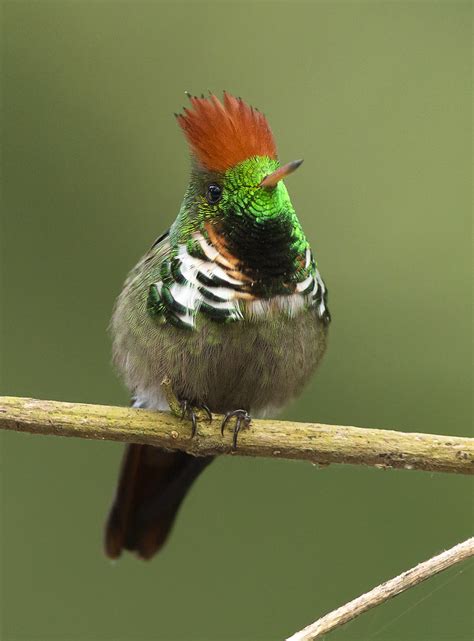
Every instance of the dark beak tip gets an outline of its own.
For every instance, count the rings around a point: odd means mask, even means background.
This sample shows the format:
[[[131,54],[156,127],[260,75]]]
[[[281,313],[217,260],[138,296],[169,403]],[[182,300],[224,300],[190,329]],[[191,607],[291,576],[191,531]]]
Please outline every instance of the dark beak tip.
[[[278,182],[286,177],[295,171],[303,163],[303,159],[299,159],[297,160],[291,161],[275,170],[275,171],[268,175],[261,181],[260,186],[266,188],[275,187]]]
[[[299,160],[290,161],[292,162],[288,163],[289,174],[292,173],[298,169],[303,163],[303,159],[297,159]]]

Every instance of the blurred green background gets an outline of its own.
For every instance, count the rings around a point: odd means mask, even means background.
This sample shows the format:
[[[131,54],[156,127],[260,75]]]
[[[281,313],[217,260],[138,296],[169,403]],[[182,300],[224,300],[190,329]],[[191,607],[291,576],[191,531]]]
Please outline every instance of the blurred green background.
[[[467,436],[471,427],[470,2],[239,3],[65,2],[3,2],[2,31],[3,120],[2,298],[2,394],[123,405],[129,398],[111,368],[107,323],[125,273],[175,217],[188,177],[188,151],[172,114],[185,104],[184,91],[231,90],[265,111],[273,127],[282,161],[305,157],[305,165],[287,184],[328,285],[333,319],[328,357],[305,393],[284,415],[296,419]],[[110,443],[10,434],[1,434],[2,504],[2,639],[46,641],[265,641],[280,639],[372,586],[470,535],[472,520],[469,480],[457,476],[336,466],[322,469],[303,463],[222,457],[199,479],[182,510],[168,546],[151,564],[126,556],[113,565],[102,554],[102,526],[114,488],[122,446]],[[331,635],[330,640],[471,640],[473,565],[468,563],[428,582]]]

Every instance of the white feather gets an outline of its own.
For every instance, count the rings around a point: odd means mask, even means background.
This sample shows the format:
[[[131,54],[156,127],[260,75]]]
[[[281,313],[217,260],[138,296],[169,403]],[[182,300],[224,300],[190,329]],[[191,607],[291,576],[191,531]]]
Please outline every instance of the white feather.
[[[177,314],[177,316],[181,322],[182,322],[187,325],[191,328],[195,328],[195,316],[189,313],[185,313],[187,314]]]
[[[239,320],[244,317],[237,297],[237,293],[233,288],[205,286],[197,279],[199,273],[209,278],[216,277],[230,284],[237,285],[244,285],[243,281],[233,278],[219,265],[215,261],[219,254],[204,238],[200,233],[195,235],[209,261],[191,256],[185,245],[180,245],[178,251],[181,273],[187,284],[173,283],[169,290],[173,299],[187,309],[186,313],[177,315],[181,321],[191,327],[195,327],[195,316],[205,298],[198,289],[203,287],[212,294],[224,300],[218,301],[206,300],[206,303],[216,310],[227,310],[232,319]],[[305,307],[308,297],[301,294],[314,280],[314,285],[310,297],[314,296],[320,286],[323,294],[326,288],[317,270],[315,278],[311,275],[297,285],[295,294],[288,296],[278,296],[268,299],[258,299],[242,303],[249,319],[260,319],[280,313],[293,317]],[[324,300],[318,306],[318,313],[321,317],[325,310]],[[306,256],[306,268],[311,264],[311,252],[307,249]],[[159,293],[163,285],[159,281],[156,285]]]
[[[206,261],[200,271],[209,277],[215,276],[225,281],[230,284],[239,285],[244,285],[243,281],[234,278],[228,275],[226,271],[220,266],[214,263],[207,263]]]
[[[231,301],[236,299],[236,291],[232,289],[223,287],[213,287],[205,286],[205,290],[214,295],[220,298],[224,301]]]
[[[243,281],[234,278],[228,275],[222,267],[213,262],[207,261],[194,257],[189,254],[185,245],[180,245],[178,252],[178,256],[181,262],[181,273],[185,278],[197,286],[201,285],[196,278],[197,273],[200,272],[209,278],[215,276],[225,281],[230,284],[237,285],[242,285]]]
[[[321,288],[321,301],[318,306],[318,314],[320,318],[321,318],[326,310],[326,308],[324,300],[324,296],[326,289],[323,281],[318,270],[316,272],[316,278],[318,283]]]
[[[304,308],[305,300],[302,296],[294,294],[288,298],[287,303],[287,312],[290,317],[293,317]]]
[[[249,316],[252,319],[260,318],[274,315],[276,313],[283,313],[291,317],[295,316],[300,311],[304,308],[305,302],[305,298],[299,294],[294,294],[290,296],[278,296],[268,299],[263,299],[251,301],[246,304],[246,309]]]
[[[301,292],[305,290],[309,286],[313,279],[313,276],[310,274],[306,279],[300,282],[296,285],[296,290],[297,292]]]
[[[224,301],[220,302],[212,301],[206,301],[209,305],[216,309],[224,310],[228,310],[230,311],[236,309],[236,305],[235,302],[231,301]]]
[[[201,234],[197,233],[194,236],[198,241],[202,249],[205,254],[211,261],[215,261],[219,255],[219,253],[213,246],[209,244]]]
[[[322,294],[324,294],[326,289],[323,281],[318,270],[316,270],[316,278],[320,286],[321,286]]]
[[[199,296],[199,292],[193,285],[174,283],[170,288],[170,293],[175,301],[189,310],[196,310],[196,303]]]

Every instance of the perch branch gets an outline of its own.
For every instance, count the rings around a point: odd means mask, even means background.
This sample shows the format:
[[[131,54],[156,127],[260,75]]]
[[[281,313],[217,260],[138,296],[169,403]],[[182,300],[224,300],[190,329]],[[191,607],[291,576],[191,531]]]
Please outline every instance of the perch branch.
[[[307,460],[324,466],[333,463],[357,464],[382,468],[396,468],[466,474],[474,473],[474,440],[469,438],[320,424],[270,420],[252,420],[250,427],[239,434],[238,455]],[[221,416],[215,415],[211,423],[200,417],[196,438],[190,439],[191,427],[189,421],[183,421],[169,413],[121,407],[50,401],[13,397],[0,397],[0,428],[46,435],[56,435],[147,444],[182,450],[195,455],[231,454],[231,425],[222,438],[220,431]]]
[[[339,608],[322,617],[302,630],[289,637],[286,641],[312,641],[343,625],[361,614],[411,588],[425,580],[474,555],[474,537],[473,537],[441,553],[386,582]]]

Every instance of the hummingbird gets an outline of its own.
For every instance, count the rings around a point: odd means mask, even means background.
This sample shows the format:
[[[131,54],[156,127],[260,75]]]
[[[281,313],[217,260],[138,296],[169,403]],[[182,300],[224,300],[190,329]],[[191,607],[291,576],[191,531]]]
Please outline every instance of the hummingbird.
[[[232,429],[232,448],[238,447],[238,433],[249,425],[252,417],[272,415],[299,394],[325,353],[330,315],[327,303],[327,289],[283,181],[301,165],[301,159],[283,164],[279,163],[274,137],[264,114],[226,91],[221,100],[211,93],[208,97],[187,95],[191,104],[175,117],[189,145],[191,160],[190,178],[178,215],[168,231],[160,236],[129,274],[115,305],[110,327],[113,341],[113,360],[132,396],[134,407],[156,410],[169,409],[161,383],[167,377],[195,436],[197,426],[196,415],[219,413],[225,416],[220,430]],[[215,457],[196,457],[180,451],[168,451],[154,446],[133,444],[126,447],[114,500],[105,529],[105,551],[110,558],[117,558],[125,548],[148,560],[164,545],[181,504],[193,482]]]

